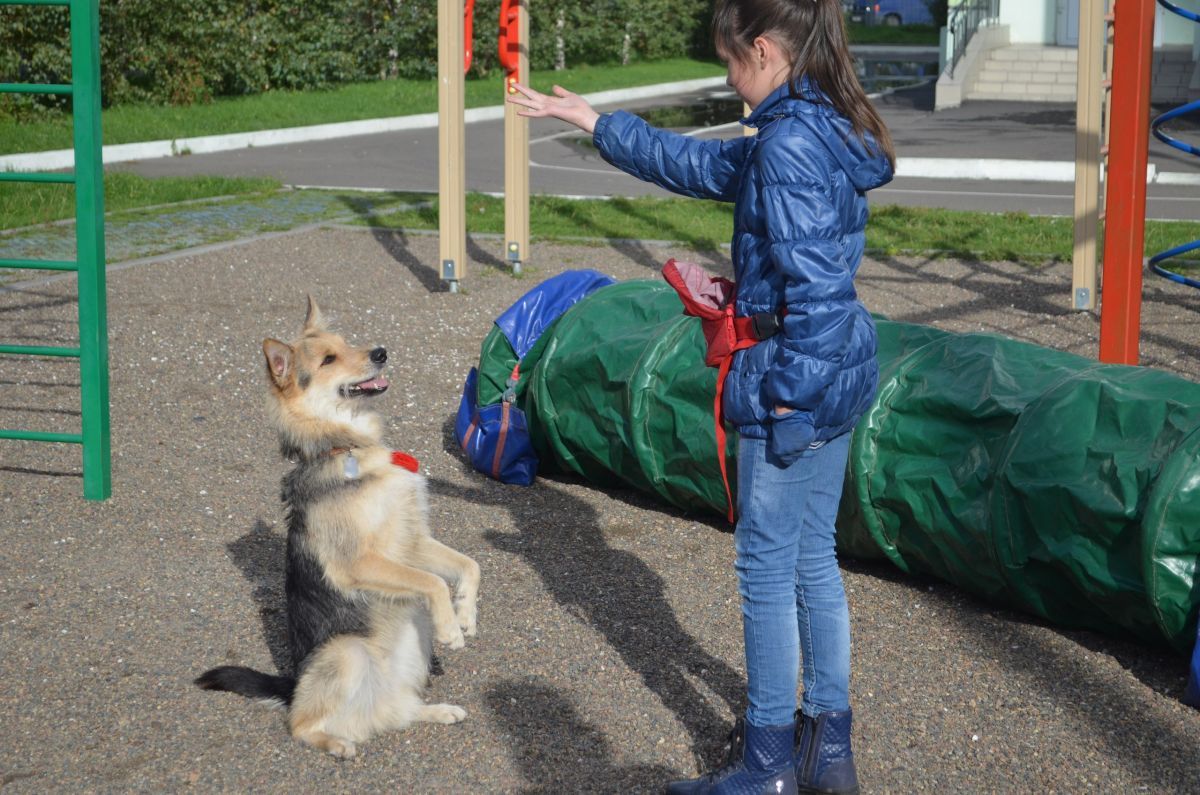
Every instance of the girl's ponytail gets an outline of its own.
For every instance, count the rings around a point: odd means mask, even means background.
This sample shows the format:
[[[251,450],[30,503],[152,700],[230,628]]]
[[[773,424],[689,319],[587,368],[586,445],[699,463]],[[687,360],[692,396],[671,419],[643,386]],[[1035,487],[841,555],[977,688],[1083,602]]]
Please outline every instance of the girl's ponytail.
[[[885,155],[894,167],[895,155],[890,132],[859,83],[848,43],[840,0],[717,0],[714,11],[713,29],[716,46],[734,57],[745,57],[750,51],[754,40],[761,35],[772,38],[789,54],[792,65],[789,84],[793,96],[799,96],[803,79],[807,78],[828,100],[835,109],[849,120],[856,134],[865,142],[869,133],[879,154]]]

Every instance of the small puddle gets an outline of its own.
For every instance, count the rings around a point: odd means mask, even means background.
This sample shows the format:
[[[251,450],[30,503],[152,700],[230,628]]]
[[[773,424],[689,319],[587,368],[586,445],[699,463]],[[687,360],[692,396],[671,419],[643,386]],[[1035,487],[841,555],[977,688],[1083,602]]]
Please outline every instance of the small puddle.
[[[702,98],[688,97],[680,104],[634,111],[637,115],[656,127],[679,129],[691,129],[718,126],[739,120],[743,115],[743,102],[730,90],[718,90]],[[856,59],[855,64],[860,82],[868,95],[891,89],[915,86],[937,78],[938,61],[904,61],[881,59]]]
[[[917,85],[936,78],[938,73],[938,60],[905,61],[878,59],[856,59],[856,69],[860,82],[867,93],[871,94],[890,89]]]

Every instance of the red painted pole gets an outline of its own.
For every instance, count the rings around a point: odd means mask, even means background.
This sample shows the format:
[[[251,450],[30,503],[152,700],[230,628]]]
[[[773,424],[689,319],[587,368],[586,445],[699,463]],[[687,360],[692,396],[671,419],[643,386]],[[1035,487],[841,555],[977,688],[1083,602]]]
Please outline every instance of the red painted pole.
[[[1099,357],[1102,362],[1138,364],[1140,328],[1150,106],[1151,64],[1155,0],[1114,0],[1114,40],[1109,157],[1106,178],[1106,212]]]

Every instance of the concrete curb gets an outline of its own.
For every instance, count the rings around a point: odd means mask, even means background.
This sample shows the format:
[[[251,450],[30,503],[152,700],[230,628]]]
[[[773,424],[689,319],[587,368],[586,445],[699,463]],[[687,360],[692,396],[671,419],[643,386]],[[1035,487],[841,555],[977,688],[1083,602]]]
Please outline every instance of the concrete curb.
[[[103,148],[103,162],[107,164],[192,154],[199,154],[418,129],[437,128],[438,113],[413,115],[232,134],[107,146]],[[897,159],[897,177],[981,181],[1074,182],[1074,164],[1071,160],[1046,162],[1029,160],[974,158],[902,158]],[[583,96],[593,105],[602,106],[661,96],[686,93],[726,85],[723,75],[690,80],[597,92]],[[51,171],[73,168],[73,149],[0,156],[0,171]],[[1148,182],[1163,185],[1200,187],[1200,174],[1177,172],[1158,172],[1152,163],[1147,172]],[[464,119],[468,123],[503,119],[503,105],[468,109]]]
[[[1042,161],[1007,159],[965,158],[901,158],[897,159],[896,176],[956,180],[971,180],[1074,183],[1075,179],[1075,163],[1071,161]],[[1200,173],[1168,172],[1159,172],[1154,164],[1148,164],[1146,178],[1148,184],[1179,186],[1200,186]]]
[[[103,147],[102,158],[105,164],[192,154],[199,154],[409,130],[437,128],[438,113],[412,115],[222,135],[217,135],[116,145]],[[593,105],[611,104],[664,95],[683,93],[724,85],[726,78],[718,76],[677,82],[598,92],[584,96]],[[0,170],[24,171],[68,169],[74,166],[74,151],[69,149],[0,156]],[[470,123],[503,119],[504,105],[496,105],[465,110],[465,122]]]

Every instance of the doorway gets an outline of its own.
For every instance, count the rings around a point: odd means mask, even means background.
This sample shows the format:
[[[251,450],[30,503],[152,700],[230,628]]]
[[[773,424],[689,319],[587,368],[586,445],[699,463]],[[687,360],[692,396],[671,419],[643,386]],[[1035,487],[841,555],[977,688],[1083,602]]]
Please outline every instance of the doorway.
[[[1061,46],[1078,47],[1080,2],[1086,2],[1090,0],[1057,0],[1056,39],[1056,45]]]

